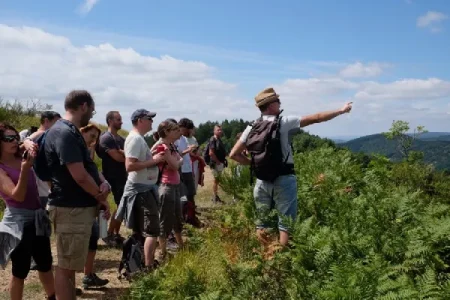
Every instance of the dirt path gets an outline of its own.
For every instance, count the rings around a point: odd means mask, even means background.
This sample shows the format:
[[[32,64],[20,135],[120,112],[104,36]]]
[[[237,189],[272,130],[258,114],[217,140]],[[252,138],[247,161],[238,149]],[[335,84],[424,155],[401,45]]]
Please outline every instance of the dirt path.
[[[103,289],[95,290],[83,290],[83,295],[77,299],[117,299],[129,290],[129,283],[125,280],[119,280],[117,277],[117,269],[121,253],[120,249],[107,248],[104,243],[100,239],[95,264],[95,269],[98,276],[110,280],[109,284]],[[211,202],[213,176],[208,168],[205,174],[205,183],[204,187],[199,187],[196,202],[202,214],[207,214],[207,211],[217,206]],[[25,282],[24,295],[23,299],[47,299],[41,285],[36,271],[31,271]],[[11,264],[9,263],[7,269],[1,271],[0,284],[1,288],[0,295],[0,299],[9,299],[9,294],[7,290],[8,285],[11,274]],[[77,286],[80,287],[84,274],[77,273],[76,278]],[[54,256],[54,262],[56,262],[56,245],[52,239],[52,252]],[[122,228],[122,236],[128,236],[129,232]],[[202,215],[203,220],[206,216]]]

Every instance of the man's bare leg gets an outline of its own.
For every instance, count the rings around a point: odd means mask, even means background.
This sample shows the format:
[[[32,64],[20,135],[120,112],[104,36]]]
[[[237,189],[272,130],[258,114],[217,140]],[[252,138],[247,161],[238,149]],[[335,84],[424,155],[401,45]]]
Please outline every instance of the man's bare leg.
[[[41,282],[48,297],[55,295],[55,287],[53,273],[51,269],[50,271],[46,272],[38,272],[39,274],[39,278]]]
[[[76,298],[75,287],[75,271],[60,268],[56,266],[55,271],[55,286],[56,298],[59,300],[73,300]]]

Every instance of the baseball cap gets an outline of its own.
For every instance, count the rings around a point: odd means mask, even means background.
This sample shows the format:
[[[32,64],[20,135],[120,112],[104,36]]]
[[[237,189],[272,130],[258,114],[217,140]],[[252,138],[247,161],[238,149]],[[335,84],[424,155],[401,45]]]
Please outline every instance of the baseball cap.
[[[141,118],[147,117],[148,118],[152,118],[156,116],[156,113],[148,111],[148,110],[143,109],[139,109],[135,111],[134,111],[131,116],[131,121],[135,121]]]

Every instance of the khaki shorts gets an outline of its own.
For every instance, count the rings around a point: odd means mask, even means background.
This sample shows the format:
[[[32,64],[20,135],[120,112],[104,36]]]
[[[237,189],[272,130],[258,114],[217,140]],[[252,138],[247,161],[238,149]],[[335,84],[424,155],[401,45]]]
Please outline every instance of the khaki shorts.
[[[92,228],[98,208],[94,207],[74,208],[49,206],[48,210],[50,219],[54,226],[54,230],[56,239],[57,253],[58,262],[57,266],[60,268],[75,271],[83,271],[86,260]]]
[[[212,173],[214,177],[214,178],[218,178],[220,176],[224,169],[224,164],[222,164],[219,166],[215,165],[214,168],[211,168]]]

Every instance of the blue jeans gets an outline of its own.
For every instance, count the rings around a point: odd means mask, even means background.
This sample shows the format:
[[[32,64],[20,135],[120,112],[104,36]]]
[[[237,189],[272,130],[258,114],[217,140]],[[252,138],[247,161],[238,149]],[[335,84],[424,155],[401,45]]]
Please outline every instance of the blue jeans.
[[[278,213],[278,226],[280,231],[289,231],[289,227],[283,219],[284,216],[295,220],[297,213],[297,181],[295,175],[284,175],[277,178],[273,183],[257,179],[254,189],[254,198],[257,212],[256,225],[257,229],[266,228],[269,226],[269,215],[271,210],[275,208]]]

